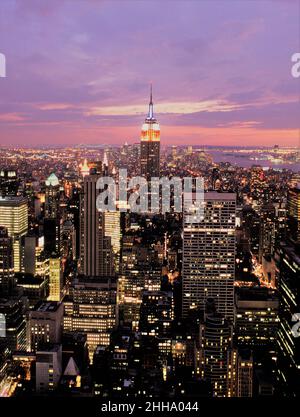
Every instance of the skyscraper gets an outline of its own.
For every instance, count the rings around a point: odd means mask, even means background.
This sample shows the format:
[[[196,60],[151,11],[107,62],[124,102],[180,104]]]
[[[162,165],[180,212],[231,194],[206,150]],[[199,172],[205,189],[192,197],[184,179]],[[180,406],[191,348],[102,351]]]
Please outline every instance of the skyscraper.
[[[199,372],[201,377],[209,380],[212,385],[213,395],[215,397],[224,397],[229,396],[228,389],[230,385],[231,379],[236,380],[235,370],[237,357],[237,352],[233,348],[232,342],[233,332],[233,325],[225,319],[222,315],[216,312],[205,315],[205,319],[203,323],[200,324],[199,353]],[[229,379],[229,368],[232,374]]]
[[[74,279],[70,288],[70,294],[64,298],[65,313],[64,314],[64,331],[81,332],[86,334],[90,359],[92,359],[94,352],[98,345],[104,346],[108,346],[110,342],[110,335],[113,329],[117,326],[118,320],[117,291],[117,279],[114,277],[91,277],[79,276]]]
[[[58,257],[51,257],[49,260],[49,295],[48,300],[51,301],[61,301],[62,295],[62,268],[61,261],[60,257],[56,256]]]
[[[60,189],[59,181],[56,175],[52,173],[45,182],[45,216],[43,226],[43,230],[45,238],[45,252],[50,256],[54,254],[59,256],[60,250],[61,230],[61,226],[59,208],[59,187]]]
[[[187,220],[187,211],[184,215],[183,248],[183,292],[182,301],[183,315],[187,316],[190,309],[200,308],[200,310],[204,310],[205,305],[207,298],[213,298],[216,304],[217,309],[225,318],[233,320],[234,310],[234,287],[235,265],[235,249],[236,235],[235,228],[236,206],[236,195],[233,193],[208,192],[204,194],[204,217],[198,222],[190,224]]]
[[[141,175],[145,177],[149,181],[153,177],[159,177],[160,171],[160,128],[158,123],[154,115],[153,110],[152,89],[151,85],[149,108],[148,114],[142,127],[141,136],[140,160],[141,166]]]
[[[300,254],[297,245],[290,241],[283,241],[278,245],[275,257],[277,266],[278,276],[279,304],[279,329],[277,334],[278,352],[278,369],[279,381],[282,385],[281,388],[286,395],[291,397],[300,394],[300,348],[299,327],[300,295],[300,285],[299,281],[300,271]]]
[[[121,226],[120,211],[106,211],[104,214],[104,231],[105,237],[110,238],[113,255],[113,259],[116,271],[119,271],[120,256],[121,242]]]
[[[23,197],[6,197],[4,198],[0,197],[0,225],[5,226],[8,231],[8,235],[12,237],[13,241],[14,262],[14,266],[15,272],[20,272],[21,268],[21,238],[27,233],[28,227],[28,206],[27,199]]]
[[[57,344],[61,343],[63,320],[64,307],[62,303],[51,301],[39,301],[37,305],[28,313],[27,324],[27,350],[35,351],[35,350],[40,348],[44,343],[53,343]]]
[[[289,237],[296,243],[300,243],[300,187],[299,183],[297,187],[291,188],[288,192],[287,204],[288,226]]]
[[[13,247],[12,238],[8,236],[7,228],[0,226],[0,294],[6,294],[10,292],[10,290],[13,286],[14,277],[13,254]]]
[[[80,233],[81,235],[80,250],[81,263],[80,268],[82,273],[87,276],[96,276],[111,275],[113,268],[111,242],[111,238],[105,235],[104,220],[104,213],[99,212],[96,206],[96,202],[99,192],[96,188],[96,184],[100,174],[95,173],[84,177],[83,190],[81,201],[81,218]]]
[[[57,177],[53,172],[47,179],[45,182],[45,217],[48,218],[56,218],[57,216],[58,207],[59,193],[59,181]]]

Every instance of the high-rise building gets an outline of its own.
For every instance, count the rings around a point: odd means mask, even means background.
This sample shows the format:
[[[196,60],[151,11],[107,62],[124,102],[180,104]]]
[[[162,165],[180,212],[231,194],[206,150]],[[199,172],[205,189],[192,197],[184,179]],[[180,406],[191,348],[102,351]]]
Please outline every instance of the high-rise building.
[[[34,308],[33,310],[28,312],[27,327],[27,351],[33,351],[37,349],[45,343],[53,343],[57,344],[61,342],[63,321],[63,314],[64,308],[62,303],[47,301],[40,301]]]
[[[169,335],[171,327],[171,323],[174,318],[174,314],[173,295],[171,291],[143,291],[143,297],[140,312],[140,319],[139,328],[142,336],[148,336],[163,337]]]
[[[277,249],[275,256],[278,274],[279,306],[279,328],[277,336],[277,341],[279,349],[278,362],[279,379],[282,384],[280,388],[286,395],[291,397],[300,394],[300,347],[299,328],[300,296],[300,284],[299,280],[300,274],[300,254],[296,244],[292,242],[280,242]]]
[[[141,167],[141,175],[145,177],[149,181],[153,177],[159,177],[160,173],[160,127],[154,115],[153,111],[152,86],[151,87],[150,100],[149,107],[149,111],[147,116],[142,126],[141,137],[140,159]]]
[[[26,346],[26,325],[25,312],[26,306],[22,297],[16,296],[11,296],[8,298],[0,298],[0,316],[5,318],[6,328],[6,332],[5,337],[0,337],[0,348],[3,347],[8,348],[12,352],[16,350],[25,350]]]
[[[275,212],[275,208],[273,204],[269,204],[262,207],[260,215],[259,243],[259,262],[262,263],[264,257],[269,255],[273,255],[275,244],[276,233]]]
[[[24,237],[22,244],[22,271],[28,274],[43,276],[47,275],[49,266],[48,258],[46,258],[44,251],[44,236],[28,235]]]
[[[39,349],[36,353],[36,389],[37,393],[42,393],[54,390],[57,386],[60,380],[62,372],[62,346],[59,344],[47,344]]]
[[[278,328],[278,310],[279,302],[277,292],[265,287],[236,287],[235,296],[236,313],[235,330],[235,338],[239,347],[263,350],[267,348],[274,348],[276,343],[276,336]]]
[[[235,393],[237,397],[252,397],[253,393],[253,359],[252,354],[249,351],[245,352],[239,353],[237,365],[237,388]]]
[[[61,301],[62,295],[62,277],[62,268],[61,261],[60,257],[51,257],[49,260],[49,293],[48,300],[51,301]]]
[[[121,240],[121,230],[120,211],[106,211],[104,214],[104,236],[110,238],[113,257],[115,267],[115,271],[119,271],[120,258]]]
[[[236,232],[235,228],[236,216],[236,195],[233,193],[208,192],[204,194],[203,206],[203,219],[194,223],[189,222],[192,216],[188,216],[188,212],[184,213],[183,250],[183,288],[182,305],[183,315],[187,316],[190,309],[200,308],[200,310],[204,310],[207,298],[213,298],[216,304],[217,310],[227,318],[233,321],[234,311],[234,294],[235,260]]]
[[[13,244],[12,237],[8,236],[8,231],[6,227],[0,226],[0,294],[8,294],[10,293],[14,283],[14,276],[13,255]]]
[[[105,235],[105,217],[104,213],[99,212],[96,206],[96,202],[99,191],[95,188],[100,174],[95,173],[95,174],[84,176],[83,191],[81,199],[81,217],[80,232],[81,236],[80,249],[80,258],[81,256],[80,267],[81,273],[87,276],[107,276],[112,275],[113,270],[113,266],[111,242],[111,238]]]
[[[110,342],[110,335],[113,329],[117,326],[118,318],[117,295],[117,279],[114,277],[94,277],[79,276],[73,280],[70,290],[70,294],[64,298],[65,311],[64,318],[64,331],[81,332],[87,334],[87,341],[90,359],[92,360],[94,352],[98,345],[108,346]]]
[[[19,182],[16,171],[11,169],[2,169],[0,172],[0,195],[2,195],[2,197],[9,196],[17,196],[19,186]]]
[[[22,236],[25,236],[28,230],[28,203],[26,198],[17,196],[19,197],[6,197],[4,198],[0,197],[0,225],[6,227],[8,231],[8,234],[13,240],[14,266],[15,272],[20,272],[21,268],[21,240]]]
[[[57,177],[53,172],[47,179],[45,182],[45,217],[48,218],[56,218],[58,213],[59,193],[59,181]]]
[[[28,301],[28,307],[32,310],[39,301],[47,298],[48,282],[48,277],[40,276],[35,276],[29,273],[17,273],[15,276],[17,281],[17,285],[21,290],[23,295]]]
[[[287,206],[288,225],[289,237],[296,243],[300,243],[300,184],[298,187],[292,188],[288,191]]]
[[[224,397],[228,396],[228,389],[236,379],[236,373],[237,352],[233,348],[232,344],[233,330],[232,324],[225,319],[221,314],[216,312],[207,314],[204,320],[200,325],[199,354],[199,359],[198,372],[201,378],[207,379],[212,385],[213,397]]]
[[[44,242],[44,249],[47,256],[52,256],[50,255],[56,254],[56,255],[60,254],[61,244],[61,223],[59,217],[55,218],[44,218],[43,224]]]

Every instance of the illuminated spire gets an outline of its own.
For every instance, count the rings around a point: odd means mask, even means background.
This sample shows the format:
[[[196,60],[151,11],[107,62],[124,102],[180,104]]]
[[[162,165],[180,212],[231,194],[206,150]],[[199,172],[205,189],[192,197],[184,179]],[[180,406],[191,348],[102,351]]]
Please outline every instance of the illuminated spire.
[[[154,118],[153,113],[153,107],[152,92],[152,82],[150,85],[150,95],[149,110],[147,119],[152,119]]]
[[[83,164],[80,164],[80,167],[81,175],[84,177],[88,175],[89,175],[90,171],[90,169],[88,165],[87,159],[84,159],[84,160]]]

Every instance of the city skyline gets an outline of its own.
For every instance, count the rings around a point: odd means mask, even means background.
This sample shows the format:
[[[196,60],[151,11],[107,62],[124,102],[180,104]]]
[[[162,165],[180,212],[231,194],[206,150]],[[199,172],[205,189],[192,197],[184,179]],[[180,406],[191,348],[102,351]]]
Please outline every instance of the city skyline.
[[[257,400],[269,399],[267,406],[300,398],[300,89],[300,26],[300,0],[205,0],[201,1],[99,0],[1,0],[0,7],[0,406],[9,397],[21,409],[21,414],[65,409],[74,416],[102,412],[201,412],[204,405],[226,411],[219,399],[244,399],[246,406],[256,408]],[[232,413],[235,403],[226,401]],[[86,403],[82,413],[78,401]]]
[[[0,79],[0,123],[1,145],[16,145],[103,144],[118,144],[139,142],[139,125],[147,110],[149,84],[153,83],[156,114],[162,127],[162,146],[184,142],[194,145],[227,145],[236,146],[246,143],[250,146],[272,146],[276,144],[287,146],[299,146],[299,81],[291,76],[291,57],[299,48],[299,1],[238,2],[233,1],[199,2],[89,2],[77,2],[76,7],[68,1],[45,4],[6,1],[1,2],[4,13],[0,17],[0,51],[6,55],[7,77]]]

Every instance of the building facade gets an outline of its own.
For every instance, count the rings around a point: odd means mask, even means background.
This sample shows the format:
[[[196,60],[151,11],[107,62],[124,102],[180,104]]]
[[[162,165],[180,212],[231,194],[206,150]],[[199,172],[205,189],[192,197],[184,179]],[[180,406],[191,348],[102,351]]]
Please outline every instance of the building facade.
[[[232,193],[226,193],[208,192],[204,194],[203,206],[204,204],[203,218],[195,223],[190,223],[187,217],[189,213],[184,213],[183,236],[183,270],[182,268],[183,282],[182,311],[185,318],[191,309],[197,309],[204,310],[207,298],[213,298],[216,304],[217,310],[227,318],[233,321],[234,311],[234,291],[236,236],[235,224],[236,220],[236,195]]]

